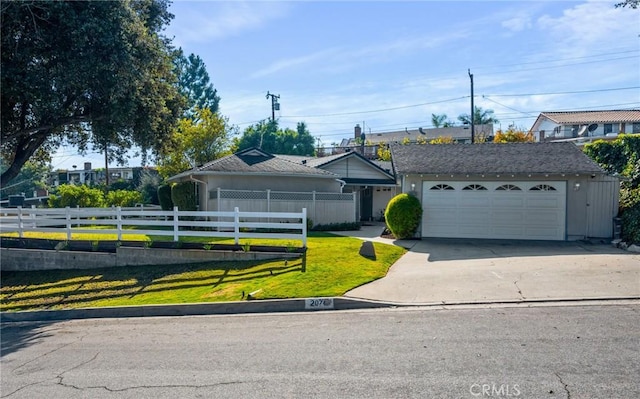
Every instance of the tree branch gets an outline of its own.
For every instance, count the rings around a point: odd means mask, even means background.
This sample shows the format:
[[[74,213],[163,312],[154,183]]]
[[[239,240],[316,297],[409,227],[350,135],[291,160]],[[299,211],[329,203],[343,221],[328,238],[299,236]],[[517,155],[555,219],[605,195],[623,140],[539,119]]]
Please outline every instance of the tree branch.
[[[89,115],[79,115],[66,118],[62,118],[58,119],[52,123],[35,127],[22,129],[11,133],[2,132],[2,141],[8,141],[28,137],[39,134],[44,131],[49,131],[59,127],[78,123],[83,122],[87,122],[91,119]]]

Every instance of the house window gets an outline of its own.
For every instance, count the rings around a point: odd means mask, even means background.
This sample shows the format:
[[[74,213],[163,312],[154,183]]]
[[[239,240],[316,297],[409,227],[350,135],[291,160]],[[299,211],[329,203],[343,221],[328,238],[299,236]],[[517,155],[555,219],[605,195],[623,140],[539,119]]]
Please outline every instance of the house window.
[[[571,132],[571,137],[577,137],[579,130],[580,126],[578,125],[572,125]]]
[[[613,124],[604,124],[604,134],[612,133],[613,131]]]
[[[477,184],[471,184],[463,188],[463,190],[472,191],[480,191],[487,190],[487,188],[481,185]]]
[[[496,191],[521,191],[521,188],[515,185],[509,184],[504,184],[506,185],[502,185],[496,188]]]
[[[632,133],[640,133],[640,123],[636,122],[635,121],[632,125]]]
[[[451,186],[446,184],[438,184],[436,185],[431,187],[430,190],[437,190],[441,191],[448,190],[453,190],[455,189]]]
[[[561,130],[561,126],[557,126],[553,129],[553,133],[554,137],[559,137],[560,135]]]
[[[530,191],[556,191],[556,189],[552,186],[545,184],[540,184],[531,188]]]
[[[539,141],[544,141],[545,137],[545,130],[540,130],[539,135]]]

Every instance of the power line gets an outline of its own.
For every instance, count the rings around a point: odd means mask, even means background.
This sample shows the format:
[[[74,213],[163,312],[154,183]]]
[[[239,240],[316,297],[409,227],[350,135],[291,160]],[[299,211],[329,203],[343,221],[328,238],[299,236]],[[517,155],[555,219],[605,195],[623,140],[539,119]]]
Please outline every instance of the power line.
[[[282,116],[285,118],[305,118],[318,117],[337,116],[350,115],[370,113],[376,113],[396,110],[435,104],[454,101],[469,98],[469,96],[460,97],[444,100],[424,103],[408,105],[381,109],[373,110],[360,111],[337,113],[325,114],[311,115],[289,116]]]
[[[631,87],[616,88],[604,89],[598,89],[578,91],[555,92],[543,93],[535,93],[513,94],[490,94],[485,96],[498,97],[510,97],[533,96],[553,95],[568,94],[575,94],[590,93],[610,91],[620,91],[625,90],[640,89],[640,86],[633,86]]]
[[[638,48],[631,50],[597,54],[586,56],[575,57],[571,57],[556,59],[550,62],[561,62],[571,60],[585,59],[599,57],[603,56],[633,53],[639,52]],[[498,67],[506,67],[526,65],[543,64],[547,64],[551,61],[546,60],[540,61],[522,62],[511,64],[501,64],[493,66],[483,67],[475,67],[472,69],[486,69]]]

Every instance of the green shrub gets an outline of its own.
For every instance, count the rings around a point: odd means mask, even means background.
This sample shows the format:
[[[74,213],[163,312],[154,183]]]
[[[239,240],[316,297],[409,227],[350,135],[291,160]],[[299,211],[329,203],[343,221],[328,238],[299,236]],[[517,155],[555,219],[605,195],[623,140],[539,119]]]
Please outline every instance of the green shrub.
[[[620,199],[619,206],[621,214],[626,209],[630,208],[637,204],[640,204],[640,187],[634,188],[628,188],[623,186],[623,187],[620,191]]]
[[[107,206],[133,207],[137,204],[142,202],[142,196],[140,192],[131,190],[116,190],[108,192],[106,199]]]
[[[403,239],[412,238],[415,234],[421,221],[423,209],[419,201],[415,196],[404,193],[393,197],[388,204],[384,215],[387,226],[396,239]]]
[[[128,181],[121,178],[109,184],[109,190],[114,190],[112,191],[121,190],[134,190],[135,186],[132,181]]]
[[[197,203],[194,183],[190,182],[181,182],[172,186],[171,191],[171,199],[174,205],[177,206],[180,211],[193,211],[197,210]]]
[[[174,206],[173,202],[171,198],[171,186],[167,184],[159,185],[157,191],[158,195],[158,200],[162,210],[172,210]]]
[[[628,208],[623,211],[621,216],[622,222],[622,239],[626,242],[630,244],[635,243],[640,243],[640,202],[637,202],[636,204]]]
[[[104,193],[99,189],[95,188],[91,188],[85,185],[79,185],[65,184],[58,187],[56,194],[51,195],[48,201],[48,206],[52,208],[77,207],[105,207],[105,202]]]

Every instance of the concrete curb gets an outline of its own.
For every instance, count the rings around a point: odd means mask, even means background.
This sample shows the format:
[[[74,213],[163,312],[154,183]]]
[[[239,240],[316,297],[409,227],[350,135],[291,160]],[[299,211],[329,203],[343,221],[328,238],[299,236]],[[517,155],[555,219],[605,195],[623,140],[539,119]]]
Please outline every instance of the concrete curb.
[[[265,313],[295,312],[330,310],[368,309],[399,306],[400,305],[362,299],[339,297],[328,298],[332,300],[333,304],[331,308],[316,309],[307,309],[307,299],[296,299],[256,300],[237,302],[227,302],[184,304],[160,305],[127,306],[96,308],[88,308],[57,310],[26,311],[10,312],[0,312],[0,322],[51,321],[57,321],[77,319],[100,318],[152,317],[173,316],[182,316],[232,314]]]
[[[20,322],[64,321],[69,320],[99,318],[159,317],[210,315],[223,315],[269,313],[306,312],[314,312],[330,310],[352,310],[386,308],[453,307],[451,306],[516,305],[553,303],[580,303],[610,301],[633,301],[640,300],[638,296],[625,297],[558,298],[515,300],[466,301],[450,302],[445,301],[426,303],[399,303],[378,301],[351,297],[339,297],[298,299],[255,300],[251,301],[163,305],[153,305],[57,310],[7,312],[0,312],[0,323]],[[330,299],[334,302],[332,308],[316,309],[309,309],[306,302],[313,299]]]

